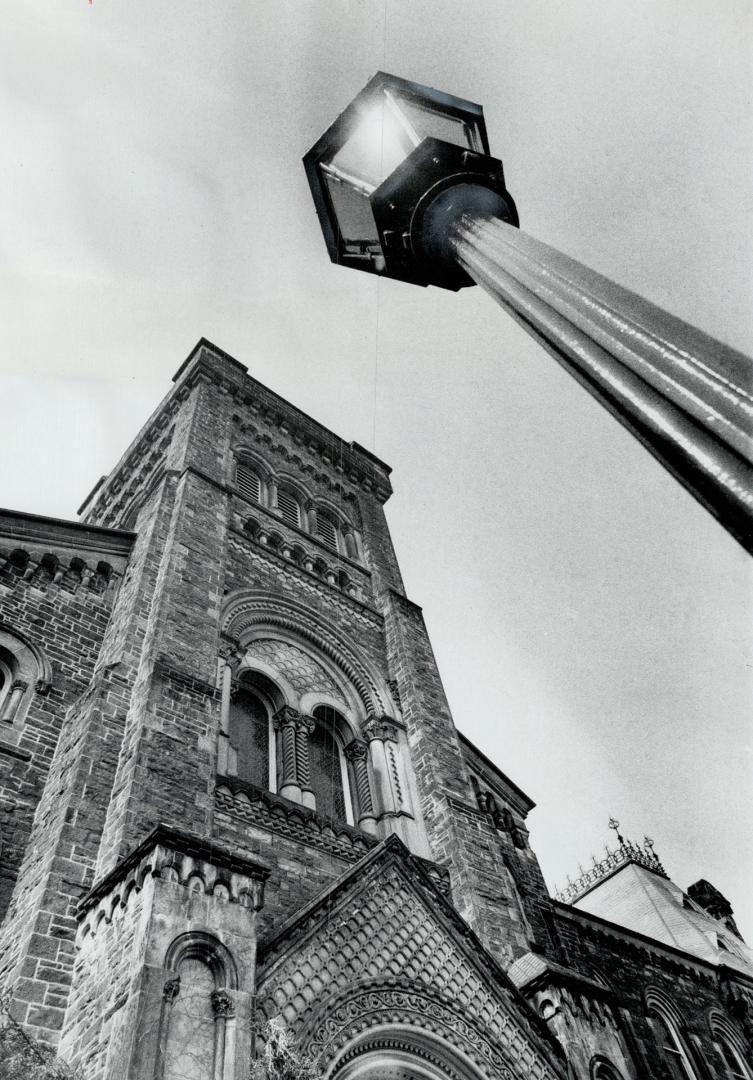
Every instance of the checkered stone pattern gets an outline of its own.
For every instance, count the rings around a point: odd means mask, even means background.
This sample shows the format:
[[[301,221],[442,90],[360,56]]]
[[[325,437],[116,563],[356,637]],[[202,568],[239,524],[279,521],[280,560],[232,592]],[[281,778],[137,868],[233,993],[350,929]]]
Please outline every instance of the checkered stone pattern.
[[[397,983],[402,989],[437,996],[443,1006],[481,1030],[490,1043],[496,1045],[517,1068],[524,1067],[526,1076],[538,1080],[558,1076],[535,1045],[529,1021],[513,1005],[513,993],[503,986],[495,994],[459,948],[448,931],[429,914],[425,903],[394,864],[374,881],[364,883],[358,894],[334,910],[315,936],[302,942],[300,950],[281,956],[262,977],[259,992],[259,1024],[278,1014],[304,1043],[311,1040],[341,992],[354,996],[358,987],[377,980]],[[413,1009],[414,1020],[406,1013],[405,1022],[414,1022],[420,1014]]]
[[[251,660],[255,657],[265,661],[289,682],[299,694],[315,691],[322,692],[345,704],[345,699],[339,688],[329,674],[312,658],[296,646],[284,642],[272,640],[260,640],[250,643],[245,653]]]

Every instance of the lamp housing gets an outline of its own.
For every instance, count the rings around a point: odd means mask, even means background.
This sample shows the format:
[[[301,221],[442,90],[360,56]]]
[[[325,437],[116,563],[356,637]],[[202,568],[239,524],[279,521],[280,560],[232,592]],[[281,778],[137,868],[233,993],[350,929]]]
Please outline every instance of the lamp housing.
[[[505,186],[502,162],[490,156],[482,106],[382,72],[377,73],[304,157],[304,164],[329,255],[335,263],[424,286],[431,284],[455,290],[475,282],[456,263],[449,244],[452,223],[467,213],[488,213],[518,226],[516,206]]]

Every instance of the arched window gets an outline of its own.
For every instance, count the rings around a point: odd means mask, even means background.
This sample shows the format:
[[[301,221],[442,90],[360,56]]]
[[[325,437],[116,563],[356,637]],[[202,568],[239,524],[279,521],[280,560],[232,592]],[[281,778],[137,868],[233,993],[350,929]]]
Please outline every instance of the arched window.
[[[232,1066],[234,1038],[228,1029],[235,1026],[235,991],[238,987],[235,966],[227,949],[211,935],[201,932],[191,932],[182,935],[173,942],[166,957],[165,966],[170,973],[163,987],[163,1006],[159,1037],[161,1059],[157,1070],[162,1080],[203,1080],[208,1077],[229,1075],[228,1065]]]
[[[709,1023],[719,1057],[723,1063],[723,1075],[734,1080],[751,1080],[753,1076],[753,1071],[745,1059],[745,1049],[743,1041],[736,1031],[733,1025],[725,1015],[716,1010],[712,1010],[709,1017]]]
[[[295,494],[289,489],[280,486],[277,496],[278,509],[283,520],[289,525],[299,528],[301,527],[301,508],[299,500]]]
[[[648,1002],[648,1009],[666,1065],[673,1080],[698,1080],[698,1075],[692,1063],[689,1051],[680,1032],[680,1020],[667,1005],[655,993],[647,994]]]
[[[722,1037],[718,1037],[718,1044],[721,1055],[725,1065],[727,1077],[737,1080],[750,1080],[751,1076],[751,1072],[735,1046],[726,1039]]]
[[[7,741],[17,739],[23,726],[24,716],[35,691],[46,692],[51,683],[51,671],[49,663],[40,649],[19,633],[0,626],[0,735]]]
[[[315,797],[317,812],[331,818],[353,824],[353,817],[347,768],[340,733],[346,726],[344,720],[337,711],[329,706],[317,706],[313,711],[315,727],[309,738],[309,751],[311,787]]]
[[[241,680],[231,695],[229,723],[229,742],[235,757],[235,775],[260,787],[269,789],[271,780],[270,759],[271,710],[262,698],[249,686]]]
[[[235,482],[237,490],[242,497],[250,502],[261,503],[262,499],[262,488],[260,476],[250,464],[242,460],[237,460],[236,465]]]
[[[598,1056],[591,1060],[590,1073],[592,1080],[622,1080],[620,1074],[608,1059]]]

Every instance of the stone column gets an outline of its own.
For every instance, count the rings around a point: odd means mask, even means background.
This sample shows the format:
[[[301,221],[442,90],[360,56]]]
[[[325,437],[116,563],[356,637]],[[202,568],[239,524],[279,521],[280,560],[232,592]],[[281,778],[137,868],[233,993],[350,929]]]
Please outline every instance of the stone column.
[[[358,811],[357,824],[365,831],[373,835],[377,833],[377,825],[368,770],[368,744],[361,739],[353,739],[345,749],[345,756],[351,764],[354,778],[357,797]]]
[[[230,774],[230,758],[231,750],[229,741],[230,729],[230,711],[232,680],[232,670],[230,658],[226,656],[220,660],[219,680],[221,692],[221,704],[220,727],[218,734],[217,759],[217,773],[225,775]]]
[[[399,816],[404,810],[404,802],[397,761],[397,727],[389,716],[371,717],[363,729],[369,741],[369,749],[376,786],[379,808],[379,819],[382,823],[386,832],[395,832],[403,838],[403,831]]]
[[[315,720],[311,717],[299,716],[296,726],[296,761],[298,781],[301,788],[303,806],[316,810],[316,801],[315,794],[311,786],[310,767],[309,738],[315,729]]]
[[[280,746],[281,780],[279,792],[282,796],[298,803],[303,803],[303,798],[301,786],[299,779],[298,752],[298,724],[301,719],[300,714],[289,706],[284,706],[274,716],[273,721],[275,730],[280,732]]]
[[[174,973],[164,983],[162,994],[162,1004],[159,1025],[159,1031],[157,1051],[154,1073],[155,1080],[162,1080],[166,1064],[167,1042],[172,1007],[180,992],[180,974]]]
[[[211,996],[211,1002],[214,1014],[216,1027],[215,1044],[215,1067],[213,1080],[223,1080],[230,1075],[225,1068],[227,1062],[233,1062],[235,1057],[234,1047],[230,1046],[234,1032],[234,1025],[227,1023],[235,1018],[235,1004],[230,993],[224,989],[216,989]]]
[[[22,698],[28,687],[28,683],[22,680],[17,680],[12,681],[9,693],[0,711],[0,719],[4,723],[12,725],[18,710]]]

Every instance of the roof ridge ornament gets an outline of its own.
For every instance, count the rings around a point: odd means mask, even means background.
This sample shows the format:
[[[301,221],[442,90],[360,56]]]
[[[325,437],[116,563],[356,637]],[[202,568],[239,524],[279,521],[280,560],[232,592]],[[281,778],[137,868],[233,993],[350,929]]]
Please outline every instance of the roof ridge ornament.
[[[605,857],[598,859],[592,855],[592,866],[585,871],[579,864],[580,875],[573,881],[567,874],[567,884],[562,890],[555,888],[555,897],[558,901],[571,904],[577,901],[620,868],[631,863],[641,866],[668,880],[668,875],[654,849],[654,841],[645,835],[642,844],[635,844],[620,833],[620,823],[614,817],[610,817],[608,825],[615,832],[618,842],[617,848],[613,850],[604,844]]]

